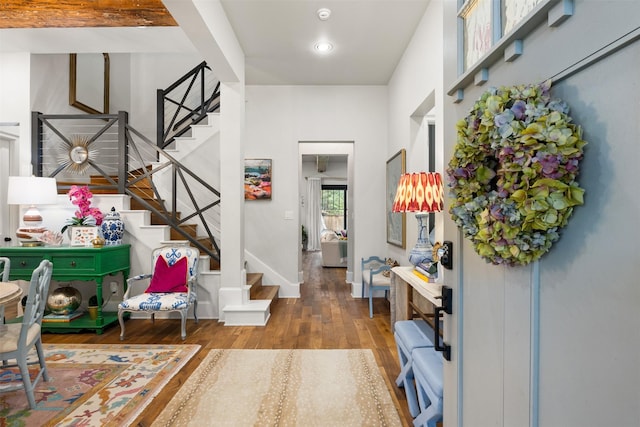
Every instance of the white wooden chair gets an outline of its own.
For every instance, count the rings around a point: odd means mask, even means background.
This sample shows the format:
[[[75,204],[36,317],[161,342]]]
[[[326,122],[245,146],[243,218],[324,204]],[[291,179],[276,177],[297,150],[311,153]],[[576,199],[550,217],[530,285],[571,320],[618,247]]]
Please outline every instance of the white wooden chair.
[[[0,359],[3,363],[0,369],[18,366],[22,379],[22,384],[15,387],[3,388],[2,392],[21,388],[25,390],[30,408],[34,409],[36,405],[34,394],[34,388],[41,377],[45,382],[49,380],[42,347],[41,336],[41,325],[48,295],[53,266],[49,260],[43,260],[33,272],[31,278],[28,296],[22,323],[9,324],[0,326]],[[30,377],[27,360],[27,355],[30,349],[35,346],[38,361],[33,363],[39,363],[40,369],[33,382]],[[8,364],[4,362],[16,359],[16,364]]]
[[[186,339],[186,320],[189,307],[194,306],[193,312],[196,323],[198,322],[197,315],[197,293],[198,261],[200,253],[196,248],[188,246],[166,246],[154,250],[152,256],[153,273],[134,276],[127,280],[127,289],[118,308],[118,317],[121,328],[120,340],[125,340],[125,325],[123,316],[125,312],[149,312],[153,321],[157,312],[179,312],[181,316],[181,339]],[[151,278],[149,285],[144,293],[130,296],[134,283]]]

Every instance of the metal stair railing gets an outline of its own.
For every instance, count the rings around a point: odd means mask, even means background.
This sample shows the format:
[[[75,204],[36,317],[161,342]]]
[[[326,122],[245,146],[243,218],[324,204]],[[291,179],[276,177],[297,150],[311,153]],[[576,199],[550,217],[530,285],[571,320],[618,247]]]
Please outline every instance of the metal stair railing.
[[[220,109],[220,84],[204,61],[203,61],[166,89],[157,89],[157,145],[161,148],[165,148],[171,144],[175,138],[184,135],[190,128],[190,124],[196,124],[203,120],[209,113]]]
[[[68,190],[75,182],[88,185],[94,193],[115,191],[121,194],[127,194],[141,205],[159,217],[193,245],[216,261],[220,262],[220,251],[212,227],[219,233],[219,220],[220,192],[135,129],[128,122],[128,113],[121,111],[117,114],[48,115],[37,112],[32,112],[32,159],[35,173],[39,176],[48,176],[67,183],[57,186],[62,190]],[[203,238],[210,242],[211,248],[201,242],[202,238],[192,236],[180,227],[192,220],[205,231]],[[80,163],[74,162],[69,155],[74,146],[86,151],[86,160]],[[88,172],[101,176],[104,184],[90,184],[82,175]],[[190,209],[178,217],[178,209]],[[188,196],[178,198],[179,193]],[[170,200],[170,207],[165,201]]]

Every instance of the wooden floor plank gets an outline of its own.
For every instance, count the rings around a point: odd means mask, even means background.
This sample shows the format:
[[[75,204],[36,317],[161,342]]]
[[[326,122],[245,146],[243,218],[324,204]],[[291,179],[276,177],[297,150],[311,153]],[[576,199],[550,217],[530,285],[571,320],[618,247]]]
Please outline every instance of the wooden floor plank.
[[[187,337],[185,341],[180,340],[180,321],[163,319],[151,320],[127,320],[126,325],[127,339],[123,342],[131,344],[178,344],[183,343],[200,344],[203,348],[169,383],[132,425],[139,426],[150,426],[162,407],[168,403],[175,393],[186,380],[209,350],[219,348],[273,349],[280,348],[318,349],[325,348],[365,348],[372,349],[405,424],[409,426],[412,420],[408,412],[404,391],[395,386],[395,379],[399,372],[397,352],[390,326],[390,309],[388,301],[382,298],[375,298],[374,318],[369,318],[368,300],[351,297],[351,285],[345,282],[345,268],[322,268],[320,252],[305,252],[303,259],[304,281],[300,288],[300,298],[278,299],[274,304],[270,320],[265,327],[248,327],[226,326],[216,320],[201,319],[197,325],[192,319],[187,321]],[[61,334],[44,333],[43,338],[44,343],[122,343],[119,339],[120,327],[111,327],[100,336],[93,333]]]

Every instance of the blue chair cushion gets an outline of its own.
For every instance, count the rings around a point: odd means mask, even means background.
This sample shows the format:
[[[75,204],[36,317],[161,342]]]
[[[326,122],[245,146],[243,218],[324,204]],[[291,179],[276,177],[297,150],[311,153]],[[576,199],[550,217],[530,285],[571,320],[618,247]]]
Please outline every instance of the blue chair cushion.
[[[410,352],[419,347],[433,347],[433,338],[434,332],[428,323],[421,319],[411,320],[399,321],[395,323],[395,331],[394,335],[396,339],[401,341],[405,349]]]
[[[422,347],[424,348],[418,348],[412,351],[413,365],[414,372],[417,379],[422,377],[426,379],[428,385],[437,396],[442,397],[443,391],[443,356],[432,348]]]
[[[169,311],[182,310],[188,308],[187,293],[146,293],[134,296],[120,303],[118,307],[124,310],[147,311]],[[192,292],[191,297],[191,304],[196,300],[195,296]]]

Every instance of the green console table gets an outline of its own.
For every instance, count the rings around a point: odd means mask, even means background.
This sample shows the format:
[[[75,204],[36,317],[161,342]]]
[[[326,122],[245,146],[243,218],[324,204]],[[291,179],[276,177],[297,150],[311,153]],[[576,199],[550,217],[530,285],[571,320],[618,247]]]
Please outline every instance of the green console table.
[[[105,328],[118,322],[117,313],[113,312],[102,312],[102,290],[104,277],[122,272],[123,278],[123,285],[126,291],[126,283],[130,270],[130,244],[99,247],[72,247],[68,246],[52,247],[45,246],[35,247],[0,247],[0,256],[10,258],[10,279],[15,280],[20,279],[29,281],[33,271],[43,259],[50,260],[53,264],[52,280],[61,281],[96,281],[96,295],[98,299],[98,312],[97,319],[93,320],[86,314],[69,322],[42,322],[42,331],[59,332],[77,332],[83,330],[95,330],[97,334],[101,334]]]

